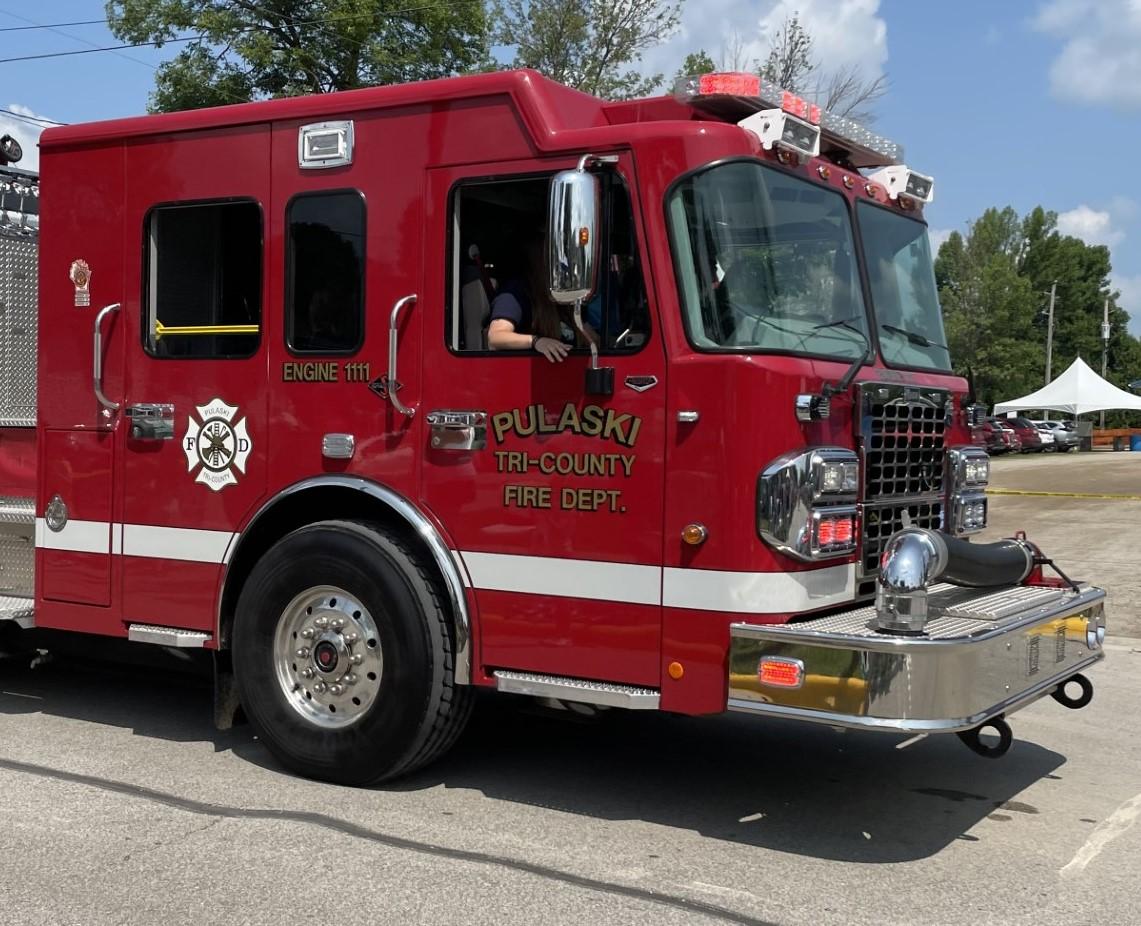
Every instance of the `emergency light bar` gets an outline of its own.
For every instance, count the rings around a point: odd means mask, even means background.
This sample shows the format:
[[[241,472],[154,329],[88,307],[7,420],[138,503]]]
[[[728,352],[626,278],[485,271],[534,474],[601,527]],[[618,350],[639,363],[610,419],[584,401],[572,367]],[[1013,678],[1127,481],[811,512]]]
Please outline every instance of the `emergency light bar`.
[[[918,173],[903,165],[897,165],[884,168],[870,175],[868,179],[884,186],[890,198],[895,200],[900,196],[925,205],[933,201],[933,178]]]
[[[740,123],[747,115],[777,109],[810,123],[819,123],[820,150],[842,153],[854,168],[870,168],[901,164],[903,156],[903,147],[847,118],[826,111],[779,87],[769,80],[752,73],[725,72],[682,77],[675,82],[674,95],[680,102],[693,106],[717,118]]]

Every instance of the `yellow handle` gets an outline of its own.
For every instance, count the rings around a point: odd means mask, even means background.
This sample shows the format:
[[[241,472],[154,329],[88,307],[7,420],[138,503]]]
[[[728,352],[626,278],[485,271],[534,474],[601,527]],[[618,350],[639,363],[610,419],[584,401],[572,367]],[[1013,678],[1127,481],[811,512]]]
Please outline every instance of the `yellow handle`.
[[[180,335],[229,335],[258,334],[260,330],[259,325],[226,325],[204,326],[178,326],[172,327],[164,326],[160,321],[155,320],[155,337],[156,341],[165,336]]]

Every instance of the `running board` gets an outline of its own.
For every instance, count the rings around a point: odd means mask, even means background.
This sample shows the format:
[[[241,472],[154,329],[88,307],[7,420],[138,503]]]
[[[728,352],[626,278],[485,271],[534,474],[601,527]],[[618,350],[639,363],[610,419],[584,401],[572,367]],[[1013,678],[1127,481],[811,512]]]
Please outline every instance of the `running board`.
[[[654,689],[564,677],[503,670],[493,672],[497,682],[497,690],[510,693],[553,698],[567,701],[632,709],[655,710],[659,708],[660,692]]]
[[[12,621],[23,629],[31,629],[34,625],[34,600],[30,598],[10,596],[0,596],[0,621]]]
[[[206,633],[184,629],[140,624],[130,624],[128,631],[128,639],[134,642],[147,643],[170,647],[185,648],[202,648],[211,640],[211,635]]]

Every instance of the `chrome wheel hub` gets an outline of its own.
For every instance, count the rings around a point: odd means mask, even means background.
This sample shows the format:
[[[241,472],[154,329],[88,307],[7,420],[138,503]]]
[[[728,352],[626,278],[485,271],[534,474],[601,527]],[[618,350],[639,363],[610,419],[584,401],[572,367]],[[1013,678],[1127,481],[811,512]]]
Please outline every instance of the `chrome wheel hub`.
[[[383,666],[383,659],[376,623],[364,605],[339,587],[317,586],[302,592],[288,604],[279,620],[274,643],[275,674],[288,702],[305,719],[323,728],[341,728],[351,725],[369,709],[378,696]]]

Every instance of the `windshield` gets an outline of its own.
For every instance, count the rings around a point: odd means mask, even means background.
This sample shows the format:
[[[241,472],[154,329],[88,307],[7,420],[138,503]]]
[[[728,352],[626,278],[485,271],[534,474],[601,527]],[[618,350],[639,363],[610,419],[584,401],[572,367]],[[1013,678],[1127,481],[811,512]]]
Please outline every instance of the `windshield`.
[[[686,327],[692,343],[698,348],[810,354],[855,361],[868,353],[866,314],[856,266],[849,213],[842,195],[756,162],[725,163],[686,178],[672,191],[667,204]]]
[[[859,202],[858,214],[879,338],[884,359],[890,364],[949,371],[951,366],[938,300],[927,230],[922,223],[866,202]]]

